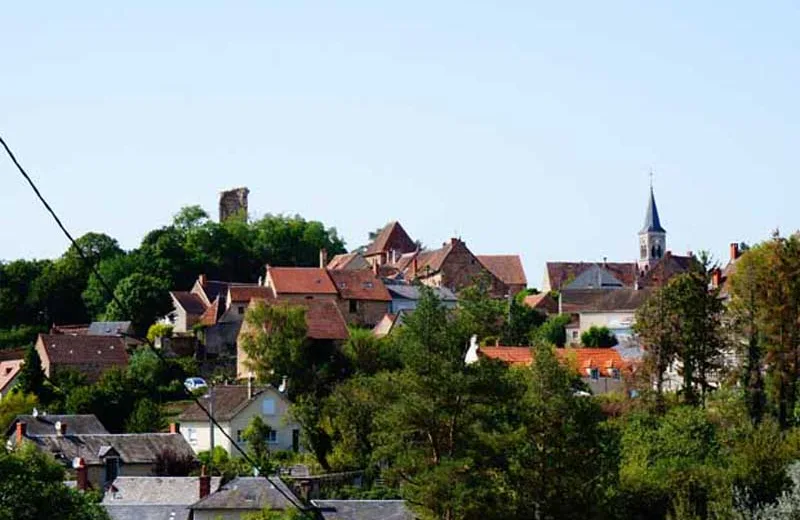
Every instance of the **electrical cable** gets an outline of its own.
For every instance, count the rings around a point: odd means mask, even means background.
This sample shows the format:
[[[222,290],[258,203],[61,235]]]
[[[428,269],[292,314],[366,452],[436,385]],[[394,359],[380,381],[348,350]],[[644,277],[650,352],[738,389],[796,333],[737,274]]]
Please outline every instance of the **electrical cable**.
[[[13,163],[32,189],[39,200],[51,216],[77,252],[82,261],[87,265],[100,283],[103,289],[122,311],[130,316],[130,310],[115,296],[113,291],[99,272],[95,263],[91,261],[64,225],[31,178],[22,166],[1,135],[0,142]],[[212,423],[251,466],[262,476],[261,469],[252,459],[233,439],[221,426],[196,396],[190,392],[185,386],[181,385],[184,393],[190,397]],[[263,474],[264,478],[297,509],[304,512],[315,509],[298,503],[278,485],[273,482],[269,475]],[[134,339],[148,346],[156,355],[161,363],[168,364],[167,360],[149,339],[126,334],[122,335]]]

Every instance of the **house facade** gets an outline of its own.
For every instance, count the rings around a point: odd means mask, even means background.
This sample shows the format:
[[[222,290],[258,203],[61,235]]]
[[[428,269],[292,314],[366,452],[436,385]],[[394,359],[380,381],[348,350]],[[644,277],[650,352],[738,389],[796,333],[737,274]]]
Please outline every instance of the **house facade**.
[[[289,418],[288,412],[290,403],[284,394],[270,386],[234,385],[220,385],[212,388],[201,400],[204,407],[213,413],[214,418],[219,422],[219,427],[214,428],[214,446],[222,446],[233,458],[240,455],[234,443],[245,451],[247,447],[242,434],[254,417],[259,417],[273,429],[268,440],[270,449],[283,451],[300,449],[300,426]],[[179,416],[181,423],[180,431],[187,443],[197,453],[211,449],[212,435],[210,424],[205,412],[194,403]],[[231,437],[233,441],[229,440],[225,434]]]

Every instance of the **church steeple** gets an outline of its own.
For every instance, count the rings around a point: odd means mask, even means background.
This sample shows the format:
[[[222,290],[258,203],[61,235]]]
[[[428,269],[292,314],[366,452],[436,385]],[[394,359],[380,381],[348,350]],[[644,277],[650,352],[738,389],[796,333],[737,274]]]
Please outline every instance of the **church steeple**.
[[[658,211],[651,182],[649,199],[645,217],[644,225],[639,234],[639,239],[640,251],[638,265],[640,271],[645,271],[650,268],[662,258],[666,250],[666,231],[661,225]]]

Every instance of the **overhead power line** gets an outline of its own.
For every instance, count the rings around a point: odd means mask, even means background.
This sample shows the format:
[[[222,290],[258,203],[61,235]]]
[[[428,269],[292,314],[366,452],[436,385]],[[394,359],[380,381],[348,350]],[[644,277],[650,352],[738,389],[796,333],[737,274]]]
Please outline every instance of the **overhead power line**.
[[[0,135],[0,143],[19,172],[27,182],[41,203],[52,217],[61,231],[67,238],[82,260],[96,277],[108,297],[127,315],[131,314],[126,305],[116,297],[113,290],[100,273],[96,266],[75,240],[56,213],[41,193],[37,186],[22,166],[4,139]],[[313,509],[298,503],[278,485],[274,483],[269,475],[262,473],[261,469],[252,459],[224,429],[195,395],[188,391],[185,386],[181,385],[184,393],[197,405],[213,424],[250,465],[254,468],[282,495],[296,508],[301,511],[308,511]],[[149,347],[164,365],[168,363],[163,354],[149,339],[125,334],[125,336],[138,340]]]

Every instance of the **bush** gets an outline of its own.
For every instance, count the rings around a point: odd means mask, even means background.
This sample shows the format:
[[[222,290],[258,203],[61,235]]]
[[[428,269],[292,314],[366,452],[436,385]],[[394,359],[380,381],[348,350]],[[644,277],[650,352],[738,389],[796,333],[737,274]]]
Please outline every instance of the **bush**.
[[[618,342],[616,337],[607,327],[603,326],[599,327],[595,326],[591,326],[588,330],[584,331],[581,335],[581,342],[584,347],[604,348],[616,346]]]

